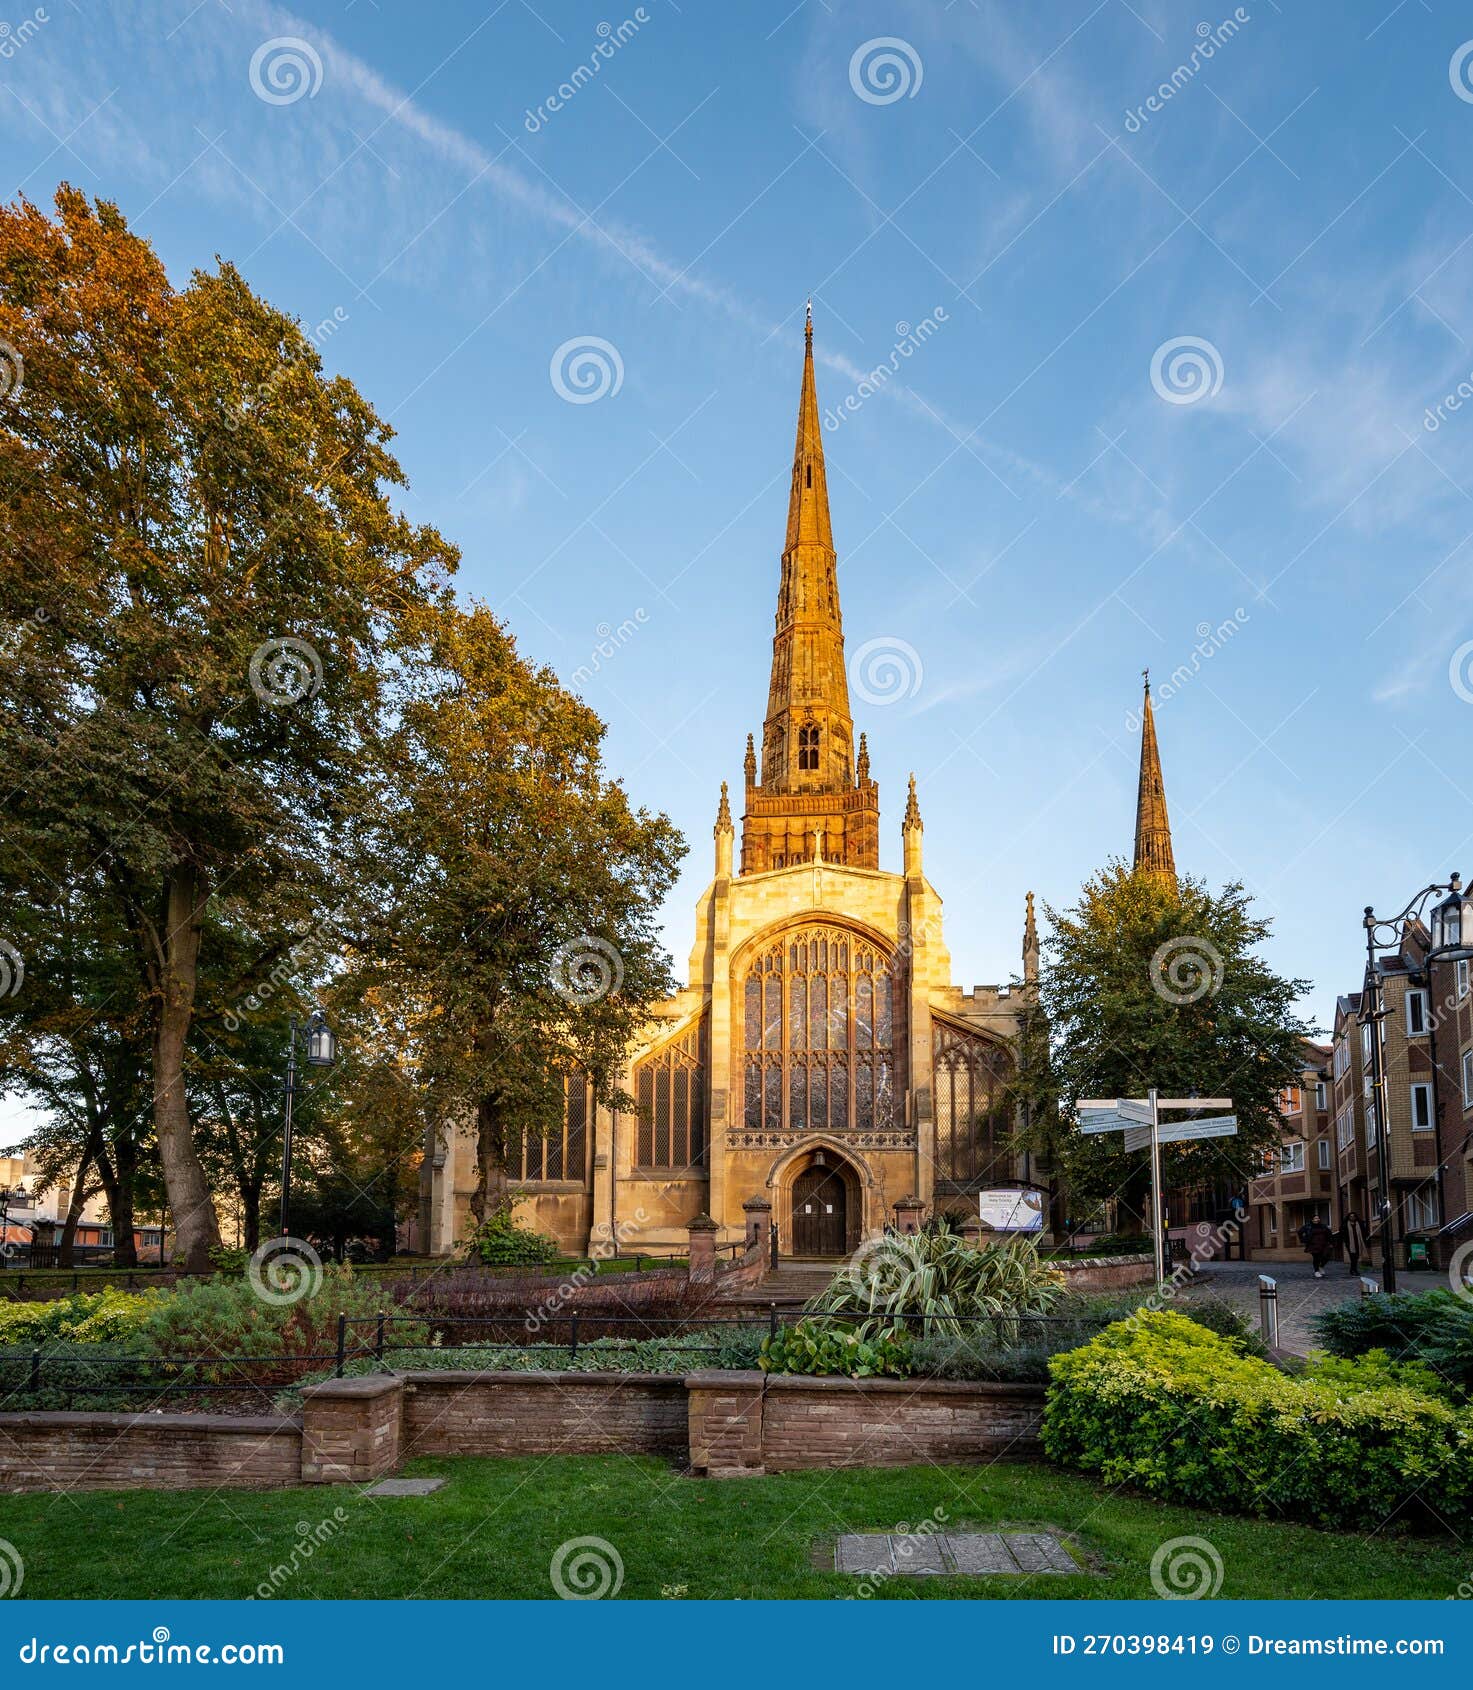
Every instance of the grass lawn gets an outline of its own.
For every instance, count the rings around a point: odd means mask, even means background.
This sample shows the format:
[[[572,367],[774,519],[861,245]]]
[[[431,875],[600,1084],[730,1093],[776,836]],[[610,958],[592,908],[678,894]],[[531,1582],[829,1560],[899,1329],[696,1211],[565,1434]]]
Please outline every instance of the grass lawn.
[[[1074,1577],[892,1578],[882,1586],[885,1597],[1151,1597],[1150,1563],[1160,1544],[1183,1535],[1207,1538],[1223,1559],[1223,1598],[1443,1598],[1468,1576],[1471,1551],[1448,1539],[1368,1538],[1194,1512],[1128,1495],[1108,1495],[1084,1479],[1039,1466],[819,1472],[722,1481],[689,1480],[658,1460],[615,1457],[418,1460],[406,1472],[447,1478],[444,1489],[425,1499],[369,1500],[352,1487],[270,1492],[124,1492],[0,1497],[0,1534],[24,1557],[26,1598],[246,1597],[278,1567],[291,1569],[274,1587],[277,1597],[549,1598],[551,1557],[571,1537],[603,1537],[623,1558],[625,1598],[833,1598],[854,1594],[862,1581],[824,1570],[813,1544],[844,1531],[887,1531],[938,1516],[944,1529],[1045,1525],[1062,1529],[1094,1571]],[[301,1548],[321,1522],[329,1522],[308,1559]]]

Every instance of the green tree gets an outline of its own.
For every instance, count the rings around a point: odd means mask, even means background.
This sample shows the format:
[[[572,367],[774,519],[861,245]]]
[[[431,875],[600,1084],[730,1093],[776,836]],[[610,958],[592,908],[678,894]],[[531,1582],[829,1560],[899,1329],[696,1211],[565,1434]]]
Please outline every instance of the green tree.
[[[374,863],[379,905],[354,947],[366,986],[391,985],[413,1009],[409,1040],[432,1119],[475,1122],[479,1182],[471,1208],[480,1221],[506,1204],[508,1159],[525,1134],[543,1134],[561,1122],[564,1075],[586,1072],[602,1102],[617,1098],[617,1076],[631,1038],[673,984],[658,932],[659,905],[674,880],[685,845],[668,819],[636,808],[601,766],[602,723],[590,709],[519,655],[509,634],[483,605],[463,610],[437,606],[424,617],[431,663],[405,675],[397,729],[386,742],[380,787],[362,813],[360,861]]]
[[[1051,1129],[1071,1208],[1082,1212],[1113,1196],[1138,1223],[1145,1220],[1147,1179],[1143,1152],[1125,1152],[1120,1135],[1057,1131],[1062,1118],[1083,1097],[1143,1097],[1152,1085],[1164,1095],[1232,1096],[1239,1136],[1166,1148],[1163,1173],[1166,1185],[1190,1185],[1225,1177],[1245,1185],[1282,1134],[1277,1095],[1302,1072],[1301,1043],[1314,1029],[1294,1012],[1309,982],[1277,976],[1258,953],[1270,931],[1270,922],[1254,915],[1241,885],[1230,884],[1214,897],[1201,882],[1134,873],[1118,862],[1087,882],[1074,909],[1046,912],[1051,926],[1040,975],[1040,1005],[1048,1026],[1052,1061],[1042,1065],[1034,1048],[1027,1068],[1042,1131]]]
[[[11,797],[0,862],[8,886],[43,878],[56,897],[85,863],[104,877],[146,1019],[154,1130],[183,1263],[204,1272],[219,1226],[191,1129],[185,1067],[216,915],[264,936],[237,989],[270,972],[281,937],[326,908],[332,893],[333,841],[363,793],[362,761],[379,733],[385,674],[404,655],[404,621],[442,594],[456,555],[437,533],[396,515],[385,490],[403,484],[386,426],[348,380],[324,376],[316,351],[297,323],[263,302],[228,263],[173,289],[152,247],[130,231],[117,207],[62,187],[54,220],[25,199],[0,210],[0,332],[23,370],[0,409],[0,465],[9,507],[0,540],[0,621],[15,647],[0,673],[0,781]],[[30,974],[50,966],[44,933]]]

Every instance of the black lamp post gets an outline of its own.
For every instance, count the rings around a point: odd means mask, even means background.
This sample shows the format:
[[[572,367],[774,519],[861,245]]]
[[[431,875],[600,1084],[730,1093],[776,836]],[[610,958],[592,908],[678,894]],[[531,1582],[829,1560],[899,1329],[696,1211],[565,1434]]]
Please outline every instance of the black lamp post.
[[[300,1040],[308,1063],[314,1066],[329,1066],[336,1060],[337,1040],[322,1012],[314,1009],[303,1025],[293,1016],[290,1021],[285,1082],[285,1115],[280,1204],[280,1235],[288,1236],[293,1122],[293,1102],[296,1090],[296,1068],[298,1044]]]
[[[1371,905],[1365,907],[1363,919],[1367,948],[1367,990],[1363,995],[1358,1024],[1371,1027],[1372,1101],[1378,1160],[1379,1209],[1382,1223],[1382,1264],[1384,1289],[1388,1294],[1396,1292],[1396,1270],[1392,1232],[1393,1210],[1390,1183],[1390,1124],[1385,1095],[1385,1070],[1381,1025],[1387,1015],[1377,959],[1377,945],[1397,942],[1408,919],[1420,919],[1428,900],[1446,894],[1430,910],[1429,923],[1430,948],[1425,961],[1430,983],[1432,962],[1443,958],[1458,959],[1473,957],[1473,947],[1464,938],[1473,940],[1473,901],[1463,891],[1460,874],[1453,872],[1446,883],[1434,883],[1420,890],[1396,916],[1378,919]]]

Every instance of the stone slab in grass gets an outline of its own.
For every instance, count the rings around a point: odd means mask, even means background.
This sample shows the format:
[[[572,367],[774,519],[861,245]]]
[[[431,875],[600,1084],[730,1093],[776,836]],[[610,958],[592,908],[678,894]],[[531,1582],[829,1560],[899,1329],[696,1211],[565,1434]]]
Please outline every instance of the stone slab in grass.
[[[837,1571],[858,1576],[989,1576],[993,1575],[1076,1574],[1083,1571],[1056,1534],[1045,1532],[1012,1532],[1008,1533],[960,1533],[916,1535],[876,1534],[844,1534],[836,1542],[834,1564]]]
[[[427,1496],[439,1490],[446,1481],[440,1477],[425,1478],[386,1478],[371,1486],[365,1494],[372,1497],[398,1498]]]

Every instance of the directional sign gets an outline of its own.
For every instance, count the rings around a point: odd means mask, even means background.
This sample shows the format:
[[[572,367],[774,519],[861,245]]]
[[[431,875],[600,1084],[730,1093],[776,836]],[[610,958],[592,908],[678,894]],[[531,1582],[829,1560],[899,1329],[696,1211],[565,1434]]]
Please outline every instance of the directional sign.
[[[1080,1113],[1079,1120],[1079,1129],[1084,1134],[1097,1134],[1121,1130],[1128,1124],[1120,1115],[1113,1111],[1091,1111]]]
[[[1151,1138],[1151,1130],[1149,1125],[1128,1125],[1125,1129],[1123,1143],[1125,1150],[1130,1151],[1141,1149],[1150,1144]]]
[[[1184,1109],[1211,1108],[1232,1109],[1232,1099],[1227,1097],[1189,1097],[1187,1098],[1158,1098],[1157,1103],[1158,1109]]]
[[[1152,1109],[1148,1100],[1121,1099],[1116,1102],[1116,1110],[1125,1120],[1134,1124],[1149,1126],[1152,1119]]]
[[[1236,1116],[1229,1115],[1174,1122],[1161,1128],[1158,1135],[1161,1143],[1168,1143],[1233,1136],[1238,1133],[1238,1124]],[[1127,1147],[1129,1147],[1129,1135],[1127,1135]]]

